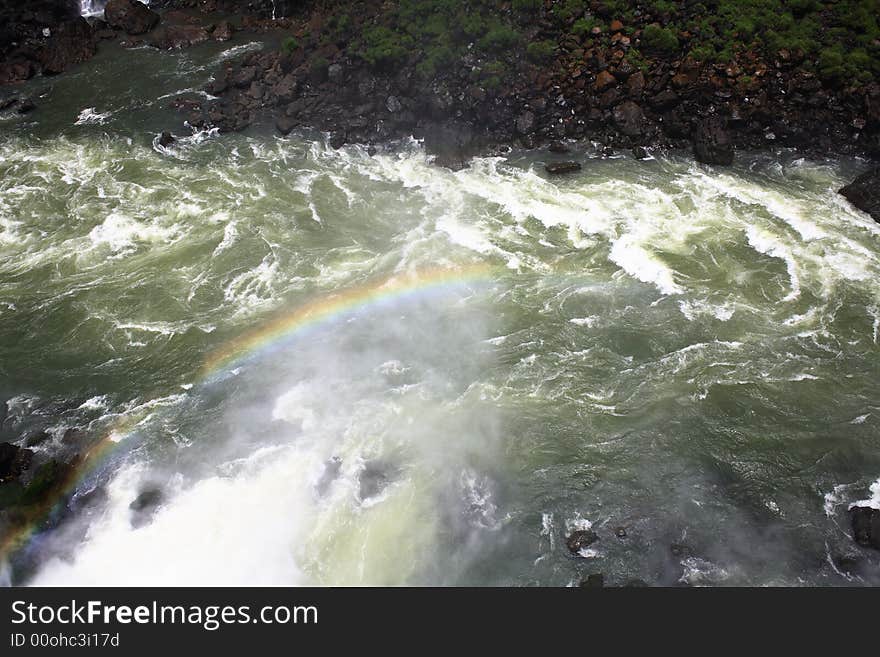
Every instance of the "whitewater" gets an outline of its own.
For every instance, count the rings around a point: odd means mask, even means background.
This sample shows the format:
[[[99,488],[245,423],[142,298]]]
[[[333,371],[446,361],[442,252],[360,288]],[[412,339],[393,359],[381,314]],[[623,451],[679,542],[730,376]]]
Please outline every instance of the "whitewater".
[[[270,126],[231,136],[190,129],[166,148],[156,138],[176,116],[167,103],[205,85],[219,61],[260,44],[244,42],[171,53],[107,50],[68,77],[28,82],[42,101],[34,116],[0,113],[0,393],[2,438],[23,443],[39,428],[51,436],[32,449],[59,458],[74,452],[70,430],[96,453],[67,492],[66,513],[41,519],[3,560],[5,582],[45,585],[320,584],[574,585],[600,571],[611,584],[777,585],[877,583],[877,559],[852,545],[846,512],[850,503],[876,499],[880,475],[880,226],[835,193],[863,164],[852,160],[807,160],[792,152],[740,153],[733,168],[700,166],[686,153],[656,153],[648,160],[603,155],[597,144],[571,144],[582,172],[549,178],[542,165],[559,155],[514,149],[455,172],[435,166],[415,139],[386,145],[374,153],[357,144],[334,150],[320,133],[276,137]],[[600,537],[585,554],[570,554],[564,537],[587,527]],[[143,511],[134,503],[147,491],[156,501]]]

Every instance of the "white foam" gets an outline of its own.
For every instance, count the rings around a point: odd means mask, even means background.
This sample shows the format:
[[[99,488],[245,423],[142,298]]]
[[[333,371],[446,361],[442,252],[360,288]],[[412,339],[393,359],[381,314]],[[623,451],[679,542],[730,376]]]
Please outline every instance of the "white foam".
[[[75,125],[81,125],[94,124],[103,125],[112,114],[111,112],[98,113],[94,107],[89,107],[80,112],[76,121],[75,120]]]

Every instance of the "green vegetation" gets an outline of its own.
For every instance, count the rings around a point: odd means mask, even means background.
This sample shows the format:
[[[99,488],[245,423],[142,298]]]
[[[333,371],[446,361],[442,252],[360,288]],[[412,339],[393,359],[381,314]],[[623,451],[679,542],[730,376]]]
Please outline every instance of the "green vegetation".
[[[638,68],[648,70],[650,58],[680,58],[687,55],[701,62],[726,63],[746,52],[754,52],[771,62],[780,56],[819,75],[826,82],[859,84],[880,78],[880,0],[603,0],[600,4],[587,0],[397,0],[362,24],[354,25],[347,14],[330,19],[321,40],[349,43],[354,52],[374,67],[391,71],[414,58],[420,76],[433,76],[466,60],[478,68],[487,61],[505,61],[505,72],[488,77],[503,79],[521,65],[545,66],[556,57],[555,43],[565,43],[567,34],[577,38],[585,48],[607,45],[610,21],[622,20],[624,33],[634,40],[626,58]],[[538,13],[551,21],[559,32],[555,41],[530,41],[522,35]],[[298,47],[295,40],[286,40],[282,46],[287,52]],[[599,27],[602,34],[592,35],[592,29]]]
[[[651,52],[666,54],[672,54],[678,52],[679,48],[679,41],[674,30],[669,28],[664,28],[657,24],[652,24],[645,27],[642,35],[642,39],[645,49]]]
[[[281,49],[284,53],[289,54],[293,52],[298,49],[300,45],[298,41],[295,37],[289,36],[284,39],[281,44]]]
[[[548,61],[553,58],[556,48],[556,42],[552,40],[544,40],[542,41],[532,42],[527,47],[527,54],[530,60],[539,63]]]

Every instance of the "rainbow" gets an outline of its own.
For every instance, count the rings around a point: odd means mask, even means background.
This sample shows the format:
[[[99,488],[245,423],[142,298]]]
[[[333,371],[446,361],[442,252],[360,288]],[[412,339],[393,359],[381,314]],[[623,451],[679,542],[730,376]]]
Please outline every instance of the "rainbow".
[[[363,311],[369,311],[450,289],[490,281],[494,268],[479,264],[458,268],[438,268],[395,275],[339,291],[326,297],[316,299],[275,317],[256,329],[239,335],[209,354],[197,375],[195,384],[200,386],[212,383],[222,375],[255,359],[286,348],[307,333],[320,330]],[[36,507],[21,526],[0,539],[0,559],[4,559],[37,535],[44,522],[81,484],[87,477],[96,472],[119,450],[131,448],[139,424],[148,413],[135,417],[127,416],[116,424],[76,462],[46,502]]]

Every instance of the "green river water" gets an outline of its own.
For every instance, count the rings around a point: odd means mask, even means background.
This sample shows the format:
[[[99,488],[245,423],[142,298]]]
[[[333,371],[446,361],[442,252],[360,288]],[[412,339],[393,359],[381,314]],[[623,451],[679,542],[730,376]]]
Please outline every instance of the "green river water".
[[[542,168],[549,152],[513,152],[455,173],[431,166],[417,143],[403,143],[372,156],[357,145],[331,150],[319,135],[281,138],[260,125],[241,135],[195,134],[166,149],[153,145],[158,132],[180,123],[168,102],[202,87],[223,59],[261,45],[244,41],[172,53],[104,48],[95,60],[63,76],[28,83],[39,109],[31,115],[0,114],[0,403],[6,403],[3,440],[22,440],[37,426],[55,436],[35,449],[61,453],[67,428],[78,428],[87,441],[110,434],[111,447],[77,482],[74,498],[99,487],[106,498],[57,526],[48,520],[0,570],[8,584],[348,584],[570,585],[601,572],[609,584],[830,585],[880,583],[879,557],[852,544],[846,510],[857,499],[879,504],[880,431],[880,227],[835,192],[865,165],[852,161],[806,161],[790,153],[740,154],[733,168],[708,168],[679,153],[638,162],[627,154],[602,159],[590,145],[574,146],[581,173],[549,179]],[[352,305],[205,378],[202,365],[222,346],[302,307],[437,270],[482,272]],[[163,500],[148,521],[133,523],[130,503],[146,487],[161,487]],[[600,539],[576,557],[565,546],[567,533],[590,527]]]

